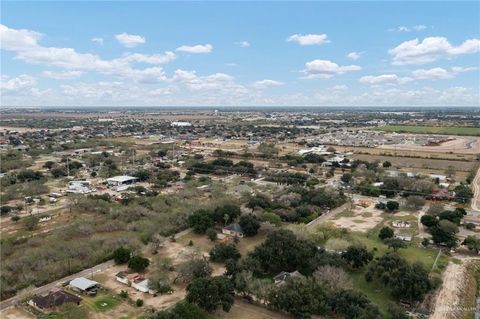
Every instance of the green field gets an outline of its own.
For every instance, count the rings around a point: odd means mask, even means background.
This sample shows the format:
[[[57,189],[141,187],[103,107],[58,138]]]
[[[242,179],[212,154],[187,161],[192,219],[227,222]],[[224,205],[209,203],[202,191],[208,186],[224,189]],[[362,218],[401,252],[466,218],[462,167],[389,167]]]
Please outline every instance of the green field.
[[[425,126],[403,125],[388,125],[375,128],[375,130],[390,132],[405,133],[430,134],[457,135],[480,136],[480,128],[474,127],[443,127]]]

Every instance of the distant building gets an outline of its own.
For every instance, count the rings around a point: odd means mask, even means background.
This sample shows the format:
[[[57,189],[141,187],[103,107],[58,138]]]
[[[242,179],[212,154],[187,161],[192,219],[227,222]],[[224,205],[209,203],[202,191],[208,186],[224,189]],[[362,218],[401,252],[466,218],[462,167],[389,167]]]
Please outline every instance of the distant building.
[[[150,281],[143,276],[137,273],[129,273],[125,271],[120,271],[122,272],[117,273],[115,277],[117,281],[118,281],[126,285],[130,285],[133,288],[139,291],[146,293],[154,294],[153,290],[149,289],[148,285]]]
[[[189,122],[176,121],[171,123],[171,126],[178,127],[188,127],[193,125]]]
[[[404,241],[409,241],[409,243],[412,239],[412,236],[407,234],[398,233],[394,235],[394,237],[400,239]]]
[[[138,179],[137,177],[127,176],[128,175],[124,175],[122,176],[117,176],[110,178],[107,179],[107,183],[112,186],[123,186],[135,184]]]
[[[274,282],[276,286],[281,286],[285,284],[290,278],[301,277],[303,277],[304,276],[297,271],[291,272],[287,272],[283,271],[281,272],[273,278]]]
[[[91,186],[91,182],[89,181],[70,181],[68,184],[67,193],[72,193],[85,194],[93,192],[93,190],[89,187]]]
[[[64,291],[60,289],[52,289],[48,294],[43,296],[39,295],[34,295],[30,301],[28,301],[28,304],[33,307],[42,312],[52,311],[66,303],[72,303],[80,306],[81,298],[69,293]]]
[[[244,235],[242,227],[237,223],[233,223],[227,226],[226,226],[222,229],[222,233],[226,235],[228,235],[242,238]]]
[[[411,224],[409,222],[405,221],[395,220],[397,221],[393,221],[392,224],[393,227],[402,228],[410,228],[411,226]]]
[[[78,278],[73,279],[69,284],[71,288],[77,291],[88,294],[89,295],[96,295],[97,291],[100,286],[98,282],[82,277],[78,277]]]

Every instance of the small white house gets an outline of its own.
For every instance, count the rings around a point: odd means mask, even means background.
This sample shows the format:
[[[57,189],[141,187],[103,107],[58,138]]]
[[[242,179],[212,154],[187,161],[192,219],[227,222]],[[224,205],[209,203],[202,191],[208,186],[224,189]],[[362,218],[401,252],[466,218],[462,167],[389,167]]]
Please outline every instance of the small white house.
[[[393,221],[392,224],[393,227],[402,228],[410,228],[411,226],[411,224],[409,222],[405,221],[395,220],[397,221]]]
[[[398,233],[393,236],[396,238],[401,239],[401,240],[410,242],[412,240],[412,236],[407,234]]]
[[[241,226],[237,223],[233,223],[231,224],[226,226],[222,229],[222,233],[226,235],[243,238],[244,236],[243,230]]]
[[[117,176],[110,178],[107,179],[107,183],[112,186],[118,186],[116,187],[134,184],[139,179],[136,177],[124,175],[122,176]]]

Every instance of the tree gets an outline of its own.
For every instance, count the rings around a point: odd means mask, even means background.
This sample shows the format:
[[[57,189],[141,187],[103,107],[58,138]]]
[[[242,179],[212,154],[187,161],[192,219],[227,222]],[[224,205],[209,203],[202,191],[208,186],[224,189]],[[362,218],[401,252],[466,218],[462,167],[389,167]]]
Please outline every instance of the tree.
[[[433,285],[429,278],[429,270],[421,263],[409,264],[406,260],[394,253],[387,253],[381,257],[370,267],[369,271],[370,275],[378,277],[382,284],[383,284],[390,288],[393,296],[399,300],[404,299],[411,301],[418,301],[422,300],[426,293],[433,289]]]
[[[126,263],[130,260],[131,254],[131,250],[128,248],[122,246],[122,247],[117,248],[113,253],[113,257],[116,264],[122,264]]]
[[[341,290],[333,295],[331,302],[331,306],[334,312],[341,315],[345,318],[360,319],[378,319],[382,318],[379,310],[376,306],[372,304],[366,296],[360,292],[355,291],[351,290]]]
[[[471,189],[466,185],[459,185],[454,189],[455,193],[455,200],[460,203],[466,203],[473,197],[473,193]]]
[[[406,200],[406,204],[405,205],[408,209],[413,210],[417,210],[421,208],[425,205],[425,199],[421,196],[411,195],[413,196],[409,196]]]
[[[394,303],[390,303],[387,310],[389,315],[389,318],[392,319],[408,319],[410,318],[408,314],[406,312],[404,308]]]
[[[283,285],[272,291],[272,292],[269,298],[270,302],[270,305],[276,309],[284,311],[292,315],[297,318],[309,318],[315,315],[323,315],[327,313],[329,309],[328,304],[328,299],[323,288],[315,282],[313,278],[293,277],[288,280],[285,285]]]
[[[217,233],[214,229],[210,228],[208,230],[207,228],[206,234],[210,241],[214,242],[217,238],[218,237]]]
[[[398,202],[394,201],[387,201],[386,206],[387,210],[391,212],[393,212],[399,209],[399,205],[400,206]]]
[[[394,235],[394,231],[389,227],[383,227],[380,231],[378,237],[382,240],[389,239],[387,238],[392,238]]]
[[[350,173],[346,173],[342,175],[340,179],[341,179],[342,182],[346,184],[350,184],[350,183],[353,179],[353,175]]]
[[[275,144],[270,142],[262,142],[257,148],[258,151],[268,158],[273,157],[278,154],[279,151]]]
[[[394,252],[396,252],[401,248],[407,248],[407,243],[404,241],[398,238],[388,238],[384,240],[384,242],[388,247],[389,248],[393,248]]]
[[[430,228],[431,227],[436,226],[438,223],[438,219],[431,215],[423,215],[420,220],[423,225]]]
[[[137,299],[135,303],[136,306],[138,307],[142,307],[144,303],[145,302],[141,299]]]
[[[447,210],[440,213],[438,216],[440,220],[448,220],[457,225],[460,225],[462,218],[467,214],[464,208],[456,208],[455,210],[451,211]]]
[[[156,314],[154,318],[157,319],[206,319],[210,317],[207,313],[194,304],[183,301],[176,303],[173,307],[168,310],[161,311]]]
[[[214,222],[213,214],[209,211],[204,210],[202,209],[203,210],[198,210],[193,213],[188,219],[189,225],[193,228],[194,232],[201,234],[205,233],[207,229],[212,228],[215,224],[215,220]]]
[[[467,246],[468,249],[474,251],[478,254],[480,251],[480,238],[475,237],[477,236],[469,235],[471,236],[467,236],[461,244]]]
[[[236,205],[228,204],[227,205],[219,206],[215,208],[214,213],[214,218],[215,222],[219,223],[223,223],[225,225],[229,223],[234,221],[241,213],[240,207]]]
[[[234,303],[234,292],[233,285],[227,277],[219,276],[218,277],[198,278],[191,282],[187,287],[186,301],[197,305],[201,308],[209,312],[213,312],[221,307],[224,311],[228,312]]]
[[[281,271],[292,271],[304,269],[310,266],[310,261],[317,251],[316,245],[312,241],[297,238],[291,230],[280,229],[269,234],[264,242],[256,247],[253,251],[249,253],[247,260],[251,260],[253,262],[258,264],[257,268],[260,268],[262,271],[270,273],[277,273]]]
[[[444,211],[444,205],[441,203],[432,203],[434,204],[430,205],[429,209],[427,210],[427,214],[433,216],[437,216],[442,212]]]
[[[137,272],[141,272],[145,270],[149,265],[150,263],[149,259],[139,256],[132,256],[128,262],[128,267],[133,270]]]
[[[243,215],[240,217],[239,224],[241,227],[245,236],[253,236],[257,234],[258,230],[261,226],[259,222],[256,217],[250,214],[248,215]]]
[[[345,272],[342,268],[329,265],[324,265],[326,266],[321,266],[313,273],[313,277],[317,283],[321,286],[326,288],[330,291],[333,292],[346,289],[351,289],[353,286],[352,280],[349,274]]]
[[[267,222],[276,226],[280,226],[281,224],[281,218],[277,214],[269,212],[264,212],[261,216],[261,220],[265,222]]]
[[[370,262],[373,258],[373,254],[367,250],[365,246],[355,245],[351,245],[353,246],[348,247],[347,251],[343,253],[342,254],[342,258],[354,269],[362,267]]]
[[[384,161],[382,165],[384,168],[388,168],[392,166],[392,165],[390,161]]]
[[[271,202],[269,198],[264,195],[260,194],[256,194],[255,196],[249,198],[249,200],[247,204],[245,205],[249,208],[253,210],[258,207],[265,209],[270,207],[271,206]]]
[[[212,269],[207,261],[203,259],[199,258],[194,258],[181,264],[177,267],[178,273],[177,278],[173,281],[179,281],[184,283],[188,283],[198,278],[203,278],[208,277],[212,274]]]
[[[39,222],[39,218],[36,216],[28,216],[24,218],[23,217],[23,222],[26,229],[28,230],[32,230],[37,226]]]
[[[12,210],[13,212],[13,207],[6,205],[0,207],[0,215],[3,216],[8,215]]]
[[[209,256],[210,254],[210,260],[216,262],[223,262],[227,260],[227,259],[231,259],[238,260],[241,256],[238,250],[235,245],[229,244],[222,243],[215,245],[210,251]]]

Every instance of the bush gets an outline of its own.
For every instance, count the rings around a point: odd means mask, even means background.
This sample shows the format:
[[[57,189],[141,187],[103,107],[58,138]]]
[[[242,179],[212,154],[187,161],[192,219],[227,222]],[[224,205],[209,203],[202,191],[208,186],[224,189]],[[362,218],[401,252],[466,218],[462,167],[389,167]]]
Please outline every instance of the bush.
[[[126,263],[130,260],[131,254],[131,250],[127,248],[123,247],[118,247],[113,253],[113,257],[116,264],[122,264]]]
[[[150,262],[147,258],[144,258],[140,256],[133,256],[128,262],[128,267],[133,270],[138,272],[142,272],[143,271],[149,266]]]
[[[119,296],[123,299],[129,298],[128,297],[128,292],[124,290],[121,290],[120,294],[119,292]]]
[[[137,299],[135,303],[137,307],[142,307],[144,303],[145,302],[141,299]]]

